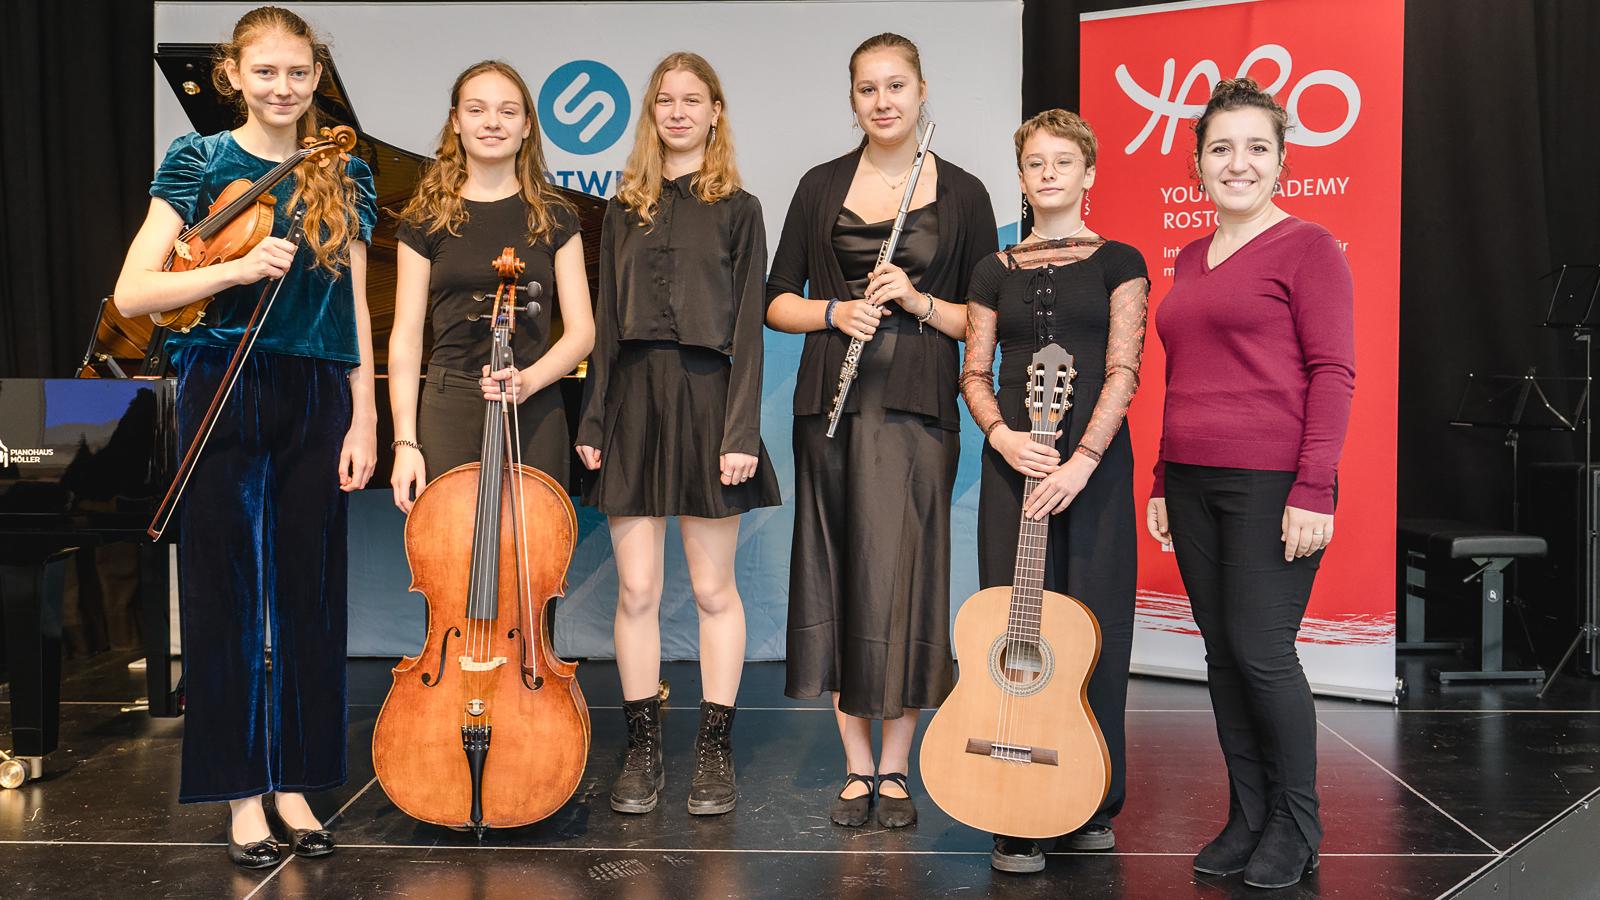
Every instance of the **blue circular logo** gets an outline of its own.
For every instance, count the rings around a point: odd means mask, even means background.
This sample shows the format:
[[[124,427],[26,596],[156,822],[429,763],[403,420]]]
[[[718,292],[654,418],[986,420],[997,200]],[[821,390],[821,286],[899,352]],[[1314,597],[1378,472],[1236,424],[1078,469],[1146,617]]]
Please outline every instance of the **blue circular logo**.
[[[628,92],[621,78],[608,66],[595,60],[575,60],[560,66],[546,79],[538,95],[538,112],[543,132],[559,148],[570,153],[584,155],[599,153],[614,145],[626,129],[631,112]]]

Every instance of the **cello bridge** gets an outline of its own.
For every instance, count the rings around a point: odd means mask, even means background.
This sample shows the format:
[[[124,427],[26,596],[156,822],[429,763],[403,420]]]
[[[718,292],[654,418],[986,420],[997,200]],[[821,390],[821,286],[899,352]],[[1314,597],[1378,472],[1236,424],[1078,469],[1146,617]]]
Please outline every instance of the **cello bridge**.
[[[506,657],[500,656],[487,660],[479,660],[467,655],[463,655],[458,658],[459,668],[465,672],[477,672],[490,671],[506,664]]]

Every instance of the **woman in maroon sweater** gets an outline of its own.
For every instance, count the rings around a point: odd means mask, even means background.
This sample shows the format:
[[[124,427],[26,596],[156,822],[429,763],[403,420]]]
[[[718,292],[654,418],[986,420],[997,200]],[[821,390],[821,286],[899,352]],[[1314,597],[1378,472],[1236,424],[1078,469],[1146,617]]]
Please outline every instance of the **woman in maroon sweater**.
[[[1315,788],[1316,719],[1312,697],[1294,645],[1323,550],[1333,538],[1336,469],[1348,422],[1354,375],[1352,279],[1340,246],[1324,228],[1286,214],[1272,200],[1283,165],[1287,116],[1279,105],[1248,78],[1220,82],[1196,125],[1196,162],[1204,190],[1216,207],[1217,230],[1185,247],[1177,258],[1174,285],[1155,316],[1167,357],[1167,386],[1160,454],[1146,522],[1152,535],[1173,549],[1206,648],[1209,686],[1231,786],[1227,826],[1195,858],[1194,869],[1219,876],[1243,871],[1246,883],[1261,888],[1291,885],[1316,867],[1322,831]]]

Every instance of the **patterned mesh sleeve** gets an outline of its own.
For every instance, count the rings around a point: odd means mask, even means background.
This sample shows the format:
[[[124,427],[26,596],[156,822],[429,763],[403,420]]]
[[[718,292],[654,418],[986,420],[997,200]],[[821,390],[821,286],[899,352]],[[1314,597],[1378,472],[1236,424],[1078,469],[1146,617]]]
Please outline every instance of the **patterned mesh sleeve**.
[[[996,335],[997,311],[979,303],[968,303],[964,361],[960,382],[961,392],[974,420],[986,437],[1002,417],[993,382],[993,370],[997,340]]]
[[[1104,384],[1078,448],[1097,460],[1105,453],[1122,424],[1139,383],[1139,372],[1145,335],[1149,283],[1146,278],[1137,277],[1124,282],[1113,291],[1110,300],[1110,321]]]

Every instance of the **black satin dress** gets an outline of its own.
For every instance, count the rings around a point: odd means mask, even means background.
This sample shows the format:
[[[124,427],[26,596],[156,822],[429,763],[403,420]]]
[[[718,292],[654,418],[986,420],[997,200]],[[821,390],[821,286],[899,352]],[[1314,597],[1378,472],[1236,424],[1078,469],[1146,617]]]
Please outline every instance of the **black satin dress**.
[[[914,317],[895,304],[863,351],[854,392],[860,392],[860,412],[844,414],[833,439],[826,436],[827,415],[796,416],[793,434],[796,472],[796,519],[790,583],[786,694],[800,699],[838,691],[842,711],[863,718],[899,718],[905,708],[937,707],[953,687],[953,664],[949,638],[950,513],[959,449],[959,433],[940,428],[935,419],[883,408],[883,394],[900,332],[918,327]],[[861,298],[893,221],[867,224],[851,211],[842,210],[832,231],[833,246],[853,298]],[[940,228],[937,202],[910,212],[894,260],[916,285],[936,253]]]

